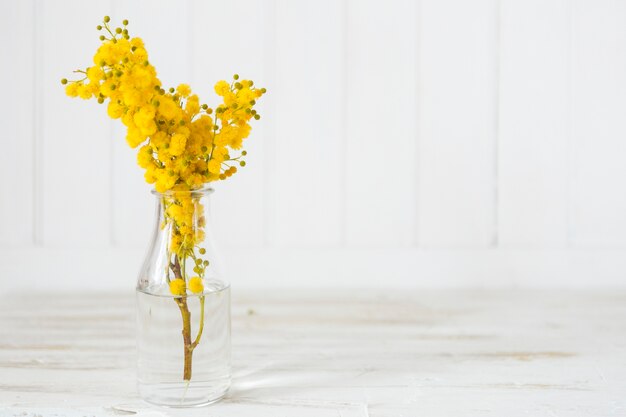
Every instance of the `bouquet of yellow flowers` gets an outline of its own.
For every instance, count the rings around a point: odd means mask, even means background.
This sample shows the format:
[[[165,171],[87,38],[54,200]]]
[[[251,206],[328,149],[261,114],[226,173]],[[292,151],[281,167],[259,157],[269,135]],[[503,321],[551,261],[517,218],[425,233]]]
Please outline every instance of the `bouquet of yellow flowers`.
[[[256,88],[251,80],[241,79],[236,73],[231,82],[219,81],[215,84],[215,91],[223,100],[215,109],[202,102],[186,83],[166,89],[158,78],[155,67],[150,63],[145,45],[141,38],[130,36],[127,27],[128,21],[124,19],[122,27],[111,27],[109,16],[105,16],[101,25],[97,26],[102,41],[93,58],[93,65],[83,70],[74,71],[81,78],[73,80],[61,79],[68,96],[86,99],[96,99],[98,103],[107,105],[107,114],[114,119],[120,119],[127,129],[126,140],[130,148],[138,148],[137,157],[138,165],[145,170],[144,177],[162,196],[164,218],[160,228],[169,228],[167,283],[182,314],[185,357],[183,380],[191,380],[191,361],[193,349],[201,342],[203,313],[201,314],[198,334],[193,342],[190,333],[190,315],[186,297],[187,292],[201,295],[204,291],[202,278],[210,260],[202,258],[206,251],[201,245],[204,239],[204,218],[194,219],[195,214],[201,211],[200,203],[188,191],[198,190],[207,183],[228,178],[237,172],[237,167],[245,166],[246,151],[242,150],[243,140],[250,135],[252,119],[258,120],[260,116],[254,108],[257,100],[267,91],[263,88]],[[185,270],[186,260],[193,262],[193,273]],[[204,311],[204,298],[200,296],[201,307]]]
[[[257,89],[251,80],[240,80],[236,73],[233,82],[219,81],[215,86],[216,93],[223,98],[223,103],[217,106],[214,111],[205,104],[201,104],[199,99],[185,83],[175,88],[164,89],[154,67],[150,64],[145,46],[141,38],[135,37],[131,38],[126,27],[129,21],[123,20],[123,29],[119,27],[114,29],[109,26],[110,18],[106,16],[102,25],[97,26],[98,30],[105,30],[108,35],[100,35],[102,43],[93,58],[93,66],[75,72],[84,75],[81,79],[70,81],[63,79],[68,96],[86,99],[96,98],[99,104],[108,102],[107,114],[114,119],[121,119],[127,129],[126,142],[134,149],[140,146],[137,158],[139,166],[145,169],[145,179],[161,193],[171,189],[180,190],[199,188],[205,183],[217,180],[223,180],[237,172],[236,165],[244,166],[245,162],[241,158],[247,153],[240,150],[251,129],[249,123],[252,118],[257,120],[261,117],[253,108],[257,99],[265,93],[265,88]],[[232,157],[231,152],[238,152],[238,156]]]

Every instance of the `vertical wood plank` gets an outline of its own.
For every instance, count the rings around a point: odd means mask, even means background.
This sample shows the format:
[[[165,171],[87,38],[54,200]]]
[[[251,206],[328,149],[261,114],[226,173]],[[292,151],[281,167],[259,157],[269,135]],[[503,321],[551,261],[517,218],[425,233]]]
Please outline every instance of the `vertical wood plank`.
[[[497,42],[496,1],[482,0],[470,2],[459,0],[424,0],[421,5],[420,82],[421,97],[420,106],[419,208],[418,231],[420,244],[426,246],[486,246],[494,242],[495,208],[494,194],[495,184],[496,79],[496,48]]]
[[[501,243],[532,246],[565,246],[568,238],[568,184],[569,86],[570,2],[566,0],[533,0],[529,1],[503,0],[501,4],[500,92],[499,179],[499,239]]]
[[[95,27],[105,14],[110,14],[110,5],[108,1],[86,3],[78,0],[65,0],[61,2],[41,2],[43,53],[43,70],[41,91],[43,99],[41,116],[43,188],[43,244],[55,246],[100,246],[109,244],[110,218],[110,153],[109,147],[110,125],[105,109],[93,100],[89,102],[67,98],[59,80],[64,77],[71,78],[73,69],[86,67],[92,64],[92,57],[100,43]]]
[[[260,121],[252,121],[252,134],[243,142],[248,154],[245,167],[240,169],[237,174],[225,181],[212,184],[216,191],[212,201],[213,217],[217,241],[227,246],[261,246],[264,241],[264,208],[265,200],[264,189],[265,143],[266,137],[264,127],[271,115],[266,115],[264,111],[264,101],[273,99],[274,92],[266,83],[264,64],[265,39],[263,35],[265,31],[264,7],[269,7],[269,3],[262,0],[248,0],[233,2],[209,2],[197,0],[193,3],[192,21],[193,31],[193,87],[208,105],[214,108],[219,102],[213,86],[219,80],[232,81],[233,74],[237,73],[244,79],[252,79],[257,86],[268,88],[269,93],[259,101],[258,110],[262,117]]]
[[[348,65],[347,90],[346,210],[346,234],[348,244],[395,244],[408,245],[413,241],[415,220],[415,162],[417,102],[416,95],[417,10],[415,1],[393,1],[387,6],[378,1],[362,1],[350,0],[348,4],[348,24],[347,47]]]
[[[343,56],[343,3],[339,1],[298,2],[279,0],[276,4],[276,85],[274,91],[276,125],[274,183],[274,202],[272,240],[275,244],[312,245],[337,243],[341,240],[342,174],[342,156],[343,108],[342,73],[344,69]]]
[[[34,194],[34,148],[33,144],[34,126],[34,50],[35,46],[34,35],[34,1],[0,2],[0,37],[2,56],[6,58],[0,68],[0,77],[3,81],[4,99],[0,101],[0,114],[2,114],[3,128],[2,150],[0,154],[0,178],[3,178],[2,197],[0,201],[0,243],[15,246],[28,245],[33,243]]]
[[[143,38],[151,62],[156,68],[158,76],[166,88],[183,83],[189,83],[192,71],[191,58],[191,37],[189,1],[159,0],[139,0],[131,2],[115,0],[114,6],[117,22],[128,18],[130,35]],[[146,246],[150,238],[154,214],[153,210],[154,198],[149,192],[153,187],[145,182],[142,169],[137,165],[136,158],[137,150],[129,148],[125,140],[126,132],[120,121],[115,120],[113,130],[113,136],[111,145],[113,158],[113,197],[112,201],[113,219],[113,239],[116,246]]]
[[[573,2],[572,77],[572,164],[575,168],[572,180],[572,241],[574,245],[623,245],[626,241],[626,139],[626,30],[626,3],[612,0],[578,1]]]
[[[269,116],[264,119],[263,128],[263,181],[262,185],[263,193],[263,243],[266,247],[273,241],[274,221],[277,220],[274,215],[275,191],[273,185],[276,177],[275,172],[275,151],[276,123],[276,101],[273,97],[273,93],[276,89],[276,51],[277,47],[276,34],[276,0],[265,1],[262,15],[264,23],[263,40],[264,38],[263,58],[264,82],[267,86],[269,92],[268,100],[263,102],[262,106]]]

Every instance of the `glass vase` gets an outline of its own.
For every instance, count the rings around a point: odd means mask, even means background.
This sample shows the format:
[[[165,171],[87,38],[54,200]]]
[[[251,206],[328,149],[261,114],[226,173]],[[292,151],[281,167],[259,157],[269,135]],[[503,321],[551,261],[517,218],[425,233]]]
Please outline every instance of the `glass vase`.
[[[221,275],[219,259],[213,243],[209,207],[209,196],[213,190],[206,188],[192,191],[168,191],[164,193],[153,192],[156,198],[156,219],[151,243],[138,279],[136,295],[137,323],[137,373],[139,394],[144,400],[153,404],[176,407],[199,406],[209,404],[223,398],[230,386],[231,377],[230,356],[230,288]]]

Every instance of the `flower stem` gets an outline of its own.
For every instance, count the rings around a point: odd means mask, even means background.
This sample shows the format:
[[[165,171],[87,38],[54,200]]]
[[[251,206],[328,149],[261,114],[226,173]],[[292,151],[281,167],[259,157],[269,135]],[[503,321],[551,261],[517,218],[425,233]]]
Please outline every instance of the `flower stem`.
[[[192,349],[195,349],[199,342],[203,332],[204,322],[204,317],[205,299],[204,295],[203,295],[199,297],[200,303],[200,317],[199,328],[198,333],[195,340],[192,345]]]
[[[179,298],[173,298],[180,310],[183,323],[182,333],[184,345],[184,359],[183,380],[190,381],[192,373],[192,359],[193,349],[191,341],[191,316],[187,301],[187,296],[185,294]],[[181,264],[178,255],[174,254],[174,262],[171,268],[174,274],[175,278],[180,278],[184,279],[181,269]]]
[[[193,343],[191,340],[191,315],[187,301],[187,296],[183,295],[182,297],[174,299],[180,309],[183,323],[182,333],[184,345],[184,357],[183,380],[190,382],[192,374],[192,362],[193,352],[195,348],[199,343],[203,332],[204,322],[205,300],[204,294],[200,296],[200,315],[198,333]],[[174,263],[171,267],[176,278],[184,278],[181,273],[181,265],[177,254],[174,257]]]
[[[184,361],[183,380],[190,381],[192,373],[192,358],[194,346],[192,346],[191,339],[191,328],[190,321],[191,317],[187,302],[187,296],[183,296],[180,298],[174,298],[181,312],[183,323],[182,333],[184,344]]]

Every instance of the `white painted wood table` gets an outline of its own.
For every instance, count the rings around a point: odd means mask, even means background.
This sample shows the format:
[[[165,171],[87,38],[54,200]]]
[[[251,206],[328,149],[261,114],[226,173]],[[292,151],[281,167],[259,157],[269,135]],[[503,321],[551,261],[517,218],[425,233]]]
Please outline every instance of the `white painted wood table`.
[[[234,380],[229,396],[220,403],[199,409],[176,410],[152,407],[138,399],[135,390],[134,351],[134,309],[132,293],[87,296],[65,295],[4,295],[0,307],[0,416],[216,416],[284,417],[553,416],[626,416],[626,291],[589,292],[496,290],[492,291],[427,291],[349,292],[288,292],[233,294],[233,346]]]

